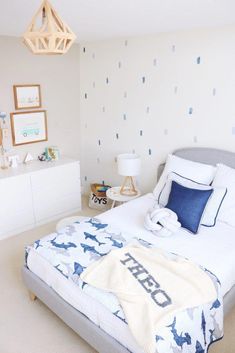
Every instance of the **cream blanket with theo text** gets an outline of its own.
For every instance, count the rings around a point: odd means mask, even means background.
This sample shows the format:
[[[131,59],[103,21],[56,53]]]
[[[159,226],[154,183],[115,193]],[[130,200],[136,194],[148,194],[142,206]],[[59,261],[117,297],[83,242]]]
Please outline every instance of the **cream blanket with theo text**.
[[[201,268],[188,260],[166,254],[160,250],[155,248],[146,248],[140,245],[134,244],[130,244],[120,249],[114,250],[91,265],[81,274],[81,279],[85,282],[98,288],[104,290],[114,293],[117,297],[123,309],[130,329],[137,342],[144,352],[149,353],[156,353],[156,342],[155,338],[157,329],[168,322],[170,318],[178,312],[188,308],[195,307],[213,301],[217,296],[216,290],[212,281]]]

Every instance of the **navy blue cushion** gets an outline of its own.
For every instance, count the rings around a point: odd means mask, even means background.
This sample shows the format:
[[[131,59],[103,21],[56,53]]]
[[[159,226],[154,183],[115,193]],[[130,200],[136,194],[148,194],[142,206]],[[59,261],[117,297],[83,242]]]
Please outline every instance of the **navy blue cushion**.
[[[195,234],[197,233],[200,222],[203,212],[210,197],[214,189],[208,190],[201,190],[188,188],[179,184],[172,180],[172,186],[167,205],[165,207],[170,209],[176,213],[178,217],[178,219],[182,226],[190,231]]]

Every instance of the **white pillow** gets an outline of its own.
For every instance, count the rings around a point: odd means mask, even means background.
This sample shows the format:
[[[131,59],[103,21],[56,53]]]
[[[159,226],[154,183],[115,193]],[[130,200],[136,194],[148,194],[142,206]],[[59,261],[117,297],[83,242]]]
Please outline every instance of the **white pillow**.
[[[216,172],[216,168],[210,165],[200,163],[191,161],[169,154],[166,163],[164,170],[153,192],[156,199],[158,199],[160,193],[166,181],[167,176],[170,172],[174,172],[184,176],[186,178],[192,179],[196,182],[208,185],[212,182]]]
[[[209,199],[204,211],[200,224],[210,227],[215,226],[217,217],[218,215],[228,190],[224,187],[214,187],[195,182],[195,181],[184,177],[178,174],[171,172],[168,176],[165,184],[162,190],[159,195],[158,202],[161,206],[165,207],[168,202],[172,184],[172,181],[174,181],[181,185],[192,189],[203,190],[209,190],[213,189],[213,193]]]
[[[218,187],[226,187],[228,191],[225,199],[222,205],[220,212],[218,216],[218,220],[219,220],[230,225],[235,227],[235,169],[234,169],[222,164],[218,164],[217,167],[217,171],[212,186]]]

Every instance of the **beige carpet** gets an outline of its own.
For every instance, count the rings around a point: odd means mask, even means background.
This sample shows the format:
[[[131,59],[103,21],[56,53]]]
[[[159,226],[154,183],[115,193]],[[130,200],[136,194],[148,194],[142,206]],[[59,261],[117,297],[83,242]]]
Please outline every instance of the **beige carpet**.
[[[38,300],[32,302],[29,300],[28,293],[22,282],[20,273],[24,257],[24,246],[28,244],[50,232],[54,231],[55,227],[55,222],[38,228],[34,230],[23,233],[6,240],[0,241],[0,276],[1,280],[0,295],[0,353],[96,353],[93,349],[76,334],[70,329],[45,306]],[[225,324],[225,338],[211,347],[210,353],[235,353],[235,311],[234,309],[226,319]],[[81,215],[89,215],[93,216],[97,213],[85,207]]]

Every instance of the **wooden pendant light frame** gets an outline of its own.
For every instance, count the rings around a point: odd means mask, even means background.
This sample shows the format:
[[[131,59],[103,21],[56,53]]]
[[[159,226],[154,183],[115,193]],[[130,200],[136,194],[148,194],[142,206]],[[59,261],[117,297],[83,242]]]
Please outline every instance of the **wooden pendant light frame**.
[[[23,36],[24,42],[31,51],[35,54],[53,55],[65,54],[69,50],[76,38],[76,36],[70,28],[60,17],[56,11],[49,2],[48,0],[44,0],[42,4],[37,12],[34,16],[27,30]],[[37,25],[38,20],[41,21],[41,27]]]

